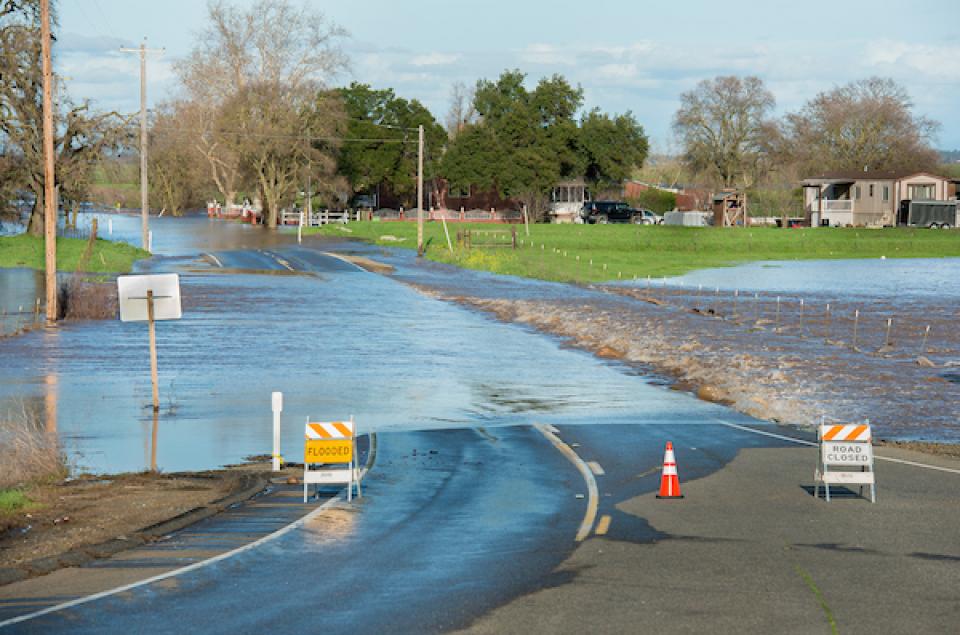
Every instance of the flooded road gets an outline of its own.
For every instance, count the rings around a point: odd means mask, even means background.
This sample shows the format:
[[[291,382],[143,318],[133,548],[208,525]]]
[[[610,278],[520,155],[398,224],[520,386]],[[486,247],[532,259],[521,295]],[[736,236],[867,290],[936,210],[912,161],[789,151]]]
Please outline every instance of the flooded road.
[[[270,392],[285,392],[283,447],[286,458],[299,461],[303,421],[355,417],[361,432],[528,424],[546,418],[557,424],[620,423],[682,424],[722,417],[731,420],[755,417],[812,422],[822,414],[874,417],[882,433],[901,438],[959,439],[957,385],[913,363],[921,344],[915,324],[909,332],[911,344],[883,355],[867,355],[836,345],[849,337],[854,300],[834,301],[834,315],[826,323],[821,297],[811,288],[805,316],[800,318],[796,303],[782,302],[779,330],[772,329],[773,295],[759,293],[749,301],[692,290],[696,280],[724,280],[739,268],[704,272],[650,292],[641,286],[577,287],[461,270],[414,258],[413,252],[311,238],[299,247],[292,231],[269,232],[239,224],[194,217],[151,219],[156,256],[142,270],[181,272],[185,318],[158,324],[161,413],[155,422],[151,414],[146,325],[115,321],[71,323],[0,341],[0,417],[26,412],[59,435],[77,467],[93,471],[140,470],[154,465],[168,471],[215,467],[269,451],[271,433]],[[936,365],[948,369],[958,350],[941,328],[958,308],[923,292],[915,300],[928,316],[942,315],[926,352]],[[665,387],[658,375],[694,379],[691,390],[708,383],[745,415]],[[398,268],[391,278],[373,274],[323,253],[328,250],[369,256]],[[881,308],[861,325],[859,348],[875,350],[883,343]],[[113,216],[113,237],[138,242],[139,217]],[[755,265],[736,280],[773,288],[762,276],[772,267]],[[834,271],[865,266],[857,261],[789,264],[828,267]],[[893,395],[885,386],[895,376],[916,389]],[[617,359],[599,360],[591,352],[607,346]],[[902,262],[880,264],[900,272],[889,281],[908,275]],[[875,417],[878,402],[899,418]],[[894,308],[896,297],[872,296]],[[957,260],[936,262],[944,267],[957,267]],[[789,280],[823,279],[799,274]],[[805,320],[797,336],[797,318]]]
[[[548,415],[554,423],[688,422],[725,413],[725,409],[661,387],[656,382],[539,335],[427,297],[391,279],[365,271],[313,249],[293,247],[295,237],[191,217],[155,225],[158,256],[149,265],[153,271],[181,271],[185,318],[157,324],[161,410],[156,432],[157,467],[168,471],[214,467],[268,451],[271,437],[270,392],[278,389],[285,394],[283,441],[287,458],[299,460],[303,421],[355,416],[361,431],[526,424]],[[79,468],[95,471],[122,471],[148,468],[154,451],[146,325],[106,321],[62,324],[56,331],[40,331],[0,342],[0,407],[8,413],[26,407],[57,432]],[[223,251],[207,250],[204,232],[228,232],[251,249]],[[222,269],[264,272],[225,274]]]

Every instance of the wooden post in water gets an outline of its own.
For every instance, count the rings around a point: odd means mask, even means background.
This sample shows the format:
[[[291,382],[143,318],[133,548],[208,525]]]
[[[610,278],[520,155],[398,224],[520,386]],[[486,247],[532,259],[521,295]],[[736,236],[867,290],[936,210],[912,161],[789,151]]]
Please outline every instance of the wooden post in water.
[[[884,344],[884,348],[890,348],[890,340],[892,325],[892,318],[888,318],[887,323],[886,334]]]
[[[853,337],[852,346],[855,351],[857,347],[857,338],[859,315],[859,311],[858,308],[855,312],[853,330]]]
[[[926,344],[927,342],[928,336],[930,332],[930,325],[927,325],[925,329],[922,341],[921,350],[921,355],[927,352]]]
[[[147,301],[148,323],[150,354],[153,410],[156,414],[159,410],[158,378],[154,312],[153,289],[147,290]]]

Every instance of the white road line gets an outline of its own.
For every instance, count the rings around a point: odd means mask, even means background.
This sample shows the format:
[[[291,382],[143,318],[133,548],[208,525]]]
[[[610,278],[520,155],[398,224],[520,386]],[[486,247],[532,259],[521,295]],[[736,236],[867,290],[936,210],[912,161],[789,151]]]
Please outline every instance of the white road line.
[[[368,270],[355,263],[344,257],[335,253],[329,252],[320,252],[324,255],[333,258],[349,264],[355,267],[361,271],[368,272]]]
[[[46,608],[32,613],[19,616],[0,622],[0,628],[40,617],[52,613],[61,611],[153,583],[188,573],[253,549],[261,545],[274,540],[305,524],[325,511],[336,503],[343,500],[344,495],[340,494],[326,502],[305,516],[255,541],[211,558],[139,581],[73,600]],[[361,472],[361,480],[365,477],[372,463],[368,455],[367,466]],[[375,454],[376,444],[375,438],[370,441],[372,450]]]
[[[218,267],[223,268],[223,264],[222,263],[214,254],[210,253],[206,253],[206,254]]]
[[[586,512],[575,539],[578,543],[589,536],[597,515],[599,498],[597,485],[593,474],[585,462],[565,443],[549,430],[547,426],[535,422],[533,426],[549,441],[572,463],[577,467],[586,482],[588,490],[588,499]]]
[[[817,443],[752,428],[717,419],[715,420],[722,425],[733,428],[790,442],[807,446],[818,447]],[[960,469],[949,468],[938,466],[907,460],[883,456],[874,452],[875,459],[884,461],[950,473],[956,474],[960,474]]]
[[[593,473],[593,474],[597,476],[602,476],[606,474],[602,467],[598,462],[594,461],[588,461],[587,464]]]

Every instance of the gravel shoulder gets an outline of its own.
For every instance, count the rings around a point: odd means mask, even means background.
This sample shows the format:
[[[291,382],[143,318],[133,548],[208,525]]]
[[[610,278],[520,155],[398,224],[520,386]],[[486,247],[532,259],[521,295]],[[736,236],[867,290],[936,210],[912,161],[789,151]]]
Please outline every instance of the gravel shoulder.
[[[0,584],[50,572],[64,566],[72,566],[150,542],[170,532],[217,513],[234,503],[249,498],[265,488],[269,475],[269,464],[250,463],[213,471],[181,473],[137,473],[91,476],[31,486],[24,491],[32,502],[30,506],[0,516]]]

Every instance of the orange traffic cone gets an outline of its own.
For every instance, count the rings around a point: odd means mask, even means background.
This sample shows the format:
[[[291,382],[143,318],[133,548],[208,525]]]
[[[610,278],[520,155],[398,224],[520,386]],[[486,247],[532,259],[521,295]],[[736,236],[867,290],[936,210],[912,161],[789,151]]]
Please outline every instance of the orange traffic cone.
[[[680,491],[679,480],[672,442],[666,442],[665,454],[663,461],[661,483],[660,491],[656,498],[665,499],[669,499],[684,498]]]

